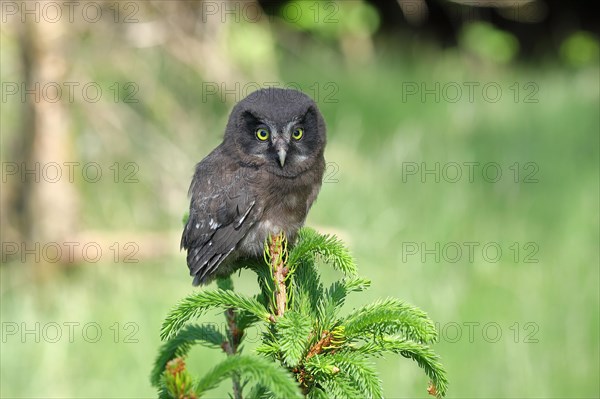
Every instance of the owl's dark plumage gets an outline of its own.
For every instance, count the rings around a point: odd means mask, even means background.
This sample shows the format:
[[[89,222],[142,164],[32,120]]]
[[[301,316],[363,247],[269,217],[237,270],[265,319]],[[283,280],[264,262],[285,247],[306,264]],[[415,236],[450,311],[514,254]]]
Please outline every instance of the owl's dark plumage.
[[[303,225],[308,212],[320,189],[325,166],[324,151],[326,140],[326,130],[324,121],[314,101],[304,94],[294,90],[269,88],[254,92],[237,104],[230,115],[223,142],[197,165],[189,192],[191,198],[189,218],[183,232],[181,246],[187,250],[187,262],[194,285],[205,284],[218,275],[230,274],[232,261],[241,257],[261,257],[265,240],[269,234],[284,231],[290,242],[294,241],[298,229]]]

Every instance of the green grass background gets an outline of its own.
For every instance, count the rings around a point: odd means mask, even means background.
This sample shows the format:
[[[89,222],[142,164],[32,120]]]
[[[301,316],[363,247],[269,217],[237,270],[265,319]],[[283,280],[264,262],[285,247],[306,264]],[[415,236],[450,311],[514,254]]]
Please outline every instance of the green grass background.
[[[303,55],[277,50],[281,82],[297,84],[310,94],[315,81],[322,90],[331,81],[337,90],[331,103],[317,98],[328,125],[327,161],[332,163],[330,180],[325,183],[306,224],[339,233],[356,257],[361,274],[373,280],[371,290],[351,297],[347,309],[380,297],[395,296],[421,307],[440,325],[441,341],[434,346],[448,372],[450,398],[594,398],[599,396],[599,287],[598,222],[599,74],[597,65],[573,69],[553,61],[537,65],[511,64],[481,64],[452,51],[428,50],[402,58],[392,47],[381,46],[369,64],[350,66],[339,54],[326,49]],[[162,320],[174,302],[193,291],[182,253],[132,264],[103,263],[78,265],[42,278],[34,262],[16,263],[1,266],[1,314],[3,327],[60,324],[62,336],[56,343],[32,335],[3,335],[1,346],[1,397],[51,397],[154,397],[148,376],[160,342],[159,331]],[[86,152],[86,142],[100,134],[87,125],[83,111],[72,109],[81,160],[134,161],[140,165],[138,185],[76,182],[82,197],[81,222],[91,229],[141,231],[180,230],[181,217],[187,206],[186,192],[193,166],[220,141],[230,104],[214,99],[203,104],[196,75],[151,49],[129,55],[132,66],[149,64],[174,92],[174,105],[146,92],[141,81],[140,102],[130,107],[142,123],[125,120],[129,133],[126,148],[109,150],[101,142],[97,153]],[[477,88],[473,103],[464,95],[456,103],[412,96],[403,102],[402,85],[408,82],[443,85],[450,82],[496,83],[504,90],[498,102],[486,102]],[[427,378],[415,364],[401,356],[378,360],[387,398],[426,397]],[[504,175],[497,183],[486,182],[477,168],[473,183],[464,178],[454,183],[409,175],[403,183],[403,167],[412,162],[432,168],[435,163],[498,162]],[[478,242],[472,262],[464,250],[459,262],[435,261],[434,257],[403,256],[403,243],[424,243],[430,249],[436,244]],[[192,372],[202,373],[225,355],[214,351],[195,349],[187,361]],[[536,183],[515,182],[511,164],[537,164]],[[131,80],[122,69],[105,67],[92,73],[99,81]],[[487,242],[497,243],[503,251],[499,262],[486,261],[480,249]],[[81,327],[94,322],[103,330],[98,342],[85,342]],[[255,281],[248,272],[233,280],[243,292],[255,292]],[[539,89],[532,104],[523,101],[525,85],[532,81]],[[525,263],[525,243],[535,243],[537,263]],[[5,143],[17,122],[14,118],[2,123]],[[226,397],[231,385],[227,381],[209,397]],[[516,102],[510,87],[516,82],[523,91]],[[75,322],[73,342],[69,342],[66,322]],[[521,249],[517,262],[510,248],[516,241]],[[221,323],[221,314],[212,314],[202,319]],[[336,273],[326,269],[322,271],[330,280]],[[88,339],[95,337],[95,328],[88,329]],[[11,79],[10,66],[2,79]],[[2,45],[12,46],[6,37]]]

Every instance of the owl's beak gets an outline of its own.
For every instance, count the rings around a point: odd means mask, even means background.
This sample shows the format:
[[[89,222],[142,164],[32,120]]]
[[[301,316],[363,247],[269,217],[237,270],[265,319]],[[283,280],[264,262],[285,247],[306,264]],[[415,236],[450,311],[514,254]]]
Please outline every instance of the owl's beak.
[[[279,148],[277,151],[279,162],[282,168],[284,166],[286,158],[287,152],[284,148]]]

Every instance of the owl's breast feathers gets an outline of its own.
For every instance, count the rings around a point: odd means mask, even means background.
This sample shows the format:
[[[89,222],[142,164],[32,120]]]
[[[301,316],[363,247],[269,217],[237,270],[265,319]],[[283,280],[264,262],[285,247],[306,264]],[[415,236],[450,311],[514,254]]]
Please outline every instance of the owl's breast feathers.
[[[303,224],[309,209],[320,188],[324,165],[310,172],[291,179],[273,175],[258,167],[240,165],[218,147],[197,165],[189,193],[191,197],[190,214],[181,239],[181,247],[187,250],[187,263],[195,285],[204,284],[212,279],[223,261],[240,257],[260,256],[267,235],[283,230],[292,239]]]

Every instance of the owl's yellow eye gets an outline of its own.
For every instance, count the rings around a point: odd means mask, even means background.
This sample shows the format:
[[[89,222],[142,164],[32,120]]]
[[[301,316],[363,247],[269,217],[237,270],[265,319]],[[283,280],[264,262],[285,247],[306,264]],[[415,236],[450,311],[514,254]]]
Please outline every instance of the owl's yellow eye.
[[[293,131],[292,136],[292,138],[296,140],[300,140],[303,136],[303,129],[301,128],[297,128]]]
[[[264,141],[266,141],[269,137],[269,131],[263,128],[260,128],[256,130],[256,136],[259,140]]]

